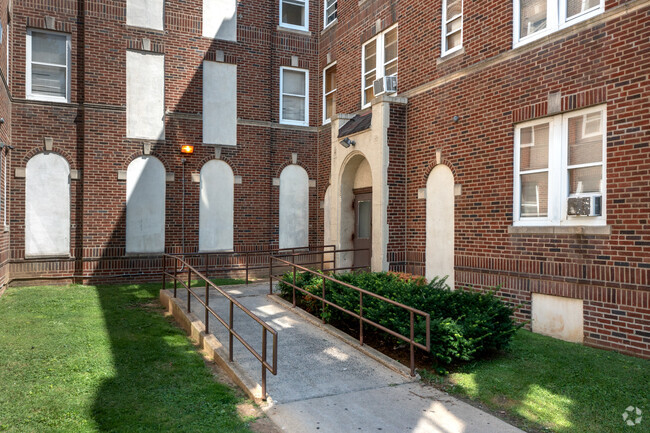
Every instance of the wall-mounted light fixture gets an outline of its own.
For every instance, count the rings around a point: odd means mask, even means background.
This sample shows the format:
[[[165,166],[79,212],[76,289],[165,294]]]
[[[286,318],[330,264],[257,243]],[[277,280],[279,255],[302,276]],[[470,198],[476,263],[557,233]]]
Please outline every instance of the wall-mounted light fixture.
[[[192,145],[182,145],[181,148],[181,153],[186,154],[193,154],[194,150],[194,146]]]
[[[347,137],[340,141],[340,144],[345,148],[350,148],[348,147],[353,146],[357,143],[348,137]]]
[[[454,123],[458,123],[460,119],[461,118],[457,115],[454,115],[452,119]]]

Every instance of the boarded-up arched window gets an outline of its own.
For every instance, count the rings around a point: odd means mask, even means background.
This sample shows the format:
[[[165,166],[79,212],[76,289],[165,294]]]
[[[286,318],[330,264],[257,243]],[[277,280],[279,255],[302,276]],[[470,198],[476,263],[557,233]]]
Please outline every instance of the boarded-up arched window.
[[[142,156],[131,162],[127,170],[126,213],[126,253],[160,253],[164,252],[165,228],[165,169],[162,163],[156,158],[152,156]]]
[[[28,162],[26,167],[25,190],[25,257],[70,255],[70,170],[68,162],[61,156],[50,152],[36,154]]]
[[[279,223],[279,248],[307,247],[309,243],[309,180],[307,172],[301,167],[297,165],[289,165],[282,172],[280,176]]]
[[[431,279],[435,277],[448,277],[447,284],[454,289],[454,232],[454,203],[455,199],[454,192],[454,177],[452,171],[445,164],[440,164],[433,169],[428,178],[426,188],[426,278]]]
[[[232,169],[226,162],[219,160],[211,160],[204,165],[200,174],[200,193],[199,216],[200,227],[199,232],[199,251],[233,250],[234,206],[234,177]]]

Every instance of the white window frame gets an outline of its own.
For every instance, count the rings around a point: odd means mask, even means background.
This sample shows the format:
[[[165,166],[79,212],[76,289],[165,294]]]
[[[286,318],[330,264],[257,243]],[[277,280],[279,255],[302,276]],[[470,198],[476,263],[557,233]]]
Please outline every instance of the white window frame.
[[[309,0],[279,0],[279,23],[280,27],[296,30],[309,31]],[[305,25],[301,26],[282,22],[283,11],[283,7],[285,2],[299,3],[303,3],[303,18]]]
[[[368,87],[365,86],[365,77],[366,73],[365,68],[365,59],[366,47],[373,43],[376,44],[376,57],[375,78],[373,81],[383,78],[385,75],[385,55],[384,51],[385,45],[385,35],[399,26],[395,24],[380,33],[362,45],[361,60],[361,99],[362,109],[371,106],[371,101],[365,101],[365,92]],[[399,29],[398,32],[397,40],[398,48],[398,55],[391,61],[398,62],[398,73],[399,71]]]
[[[607,111],[605,105],[578,110],[534,120],[515,125],[514,144],[514,177],[513,200],[513,226],[606,226],[606,195],[607,189],[606,129],[607,121],[606,117]],[[569,194],[568,155],[568,124],[569,118],[590,114],[596,112],[601,112],[602,149],[602,189],[600,193]],[[520,167],[520,129],[546,123],[549,123],[548,194],[548,217],[529,217],[521,218],[521,190]],[[602,195],[601,206],[601,215],[592,217],[567,215],[567,198],[580,196],[584,197]],[[570,167],[577,168],[601,165],[600,163],[588,163]]]
[[[38,29],[27,29],[26,50],[26,99],[57,102],[70,102],[71,64],[71,39],[69,34]],[[53,96],[36,94],[32,93],[32,33],[40,33],[51,34],[66,37],[66,97],[57,97]]]
[[[301,126],[309,126],[309,70],[284,66],[280,68],[280,92],[279,115],[280,123],[283,124]],[[283,114],[284,78],[284,70],[290,70],[305,73],[305,117],[304,121],[297,121],[289,119],[283,119]],[[302,97],[302,95],[292,95],[294,96],[298,96]]]
[[[599,5],[573,17],[569,18],[566,17],[567,0],[546,0],[547,6],[547,14],[546,29],[545,29],[524,37],[520,37],[520,25],[521,11],[520,4],[521,0],[513,0],[513,48],[520,46],[539,39],[559,30],[569,27],[577,23],[588,19],[603,13],[605,9],[605,0],[600,0]]]
[[[338,76],[337,79],[337,87],[330,92],[326,92],[326,79],[327,75],[326,74],[328,69],[332,67],[336,66],[337,62],[336,61],[326,66],[323,70],[323,124],[327,124],[331,122],[331,118],[327,118],[326,110],[327,106],[326,101],[327,96],[331,95],[336,93],[338,86]],[[338,75],[338,70],[337,73]]]
[[[450,0],[443,0],[442,5],[442,31],[441,33],[442,37],[441,46],[441,57],[445,56],[458,51],[463,48],[464,16],[464,0],[459,0],[461,3],[461,12],[459,15],[449,18],[447,16],[447,5]],[[461,37],[461,41],[459,45],[450,49],[447,49],[447,37],[451,34],[456,33],[460,32]],[[458,18],[460,16],[461,24],[460,29],[450,33],[447,33],[447,24],[452,21]]]
[[[324,29],[337,22],[338,12],[338,0],[323,0],[324,7],[324,11],[323,18],[324,19],[323,28]],[[328,8],[332,6],[333,4],[335,7],[335,18],[328,22],[328,16],[327,12]],[[328,3],[329,1],[330,5],[328,7]]]

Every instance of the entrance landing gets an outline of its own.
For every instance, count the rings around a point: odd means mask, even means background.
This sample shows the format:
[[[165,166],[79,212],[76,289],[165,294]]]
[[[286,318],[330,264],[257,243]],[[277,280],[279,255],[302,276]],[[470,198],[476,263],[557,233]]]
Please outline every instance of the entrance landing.
[[[521,431],[500,420],[432,387],[422,385],[408,375],[408,368],[396,367],[393,361],[373,359],[315,321],[268,295],[268,283],[224,287],[222,288],[278,331],[278,376],[267,373],[268,401],[261,404],[268,417],[283,431],[294,433],[394,432],[441,433],[512,433]],[[235,339],[233,363],[224,362],[238,377],[251,394],[259,396],[261,377],[261,364]],[[257,323],[235,309],[234,328],[255,348],[261,351],[262,331]],[[210,292],[210,306],[227,320],[228,302],[216,292]],[[199,303],[194,300],[190,315],[176,320],[198,324],[204,313]],[[213,318],[210,321],[210,330],[220,342],[227,344],[228,338],[224,327]],[[177,304],[176,313],[183,313],[186,308],[187,295],[185,290],[179,290],[177,300],[170,300]],[[161,296],[165,305],[170,291],[162,291]]]

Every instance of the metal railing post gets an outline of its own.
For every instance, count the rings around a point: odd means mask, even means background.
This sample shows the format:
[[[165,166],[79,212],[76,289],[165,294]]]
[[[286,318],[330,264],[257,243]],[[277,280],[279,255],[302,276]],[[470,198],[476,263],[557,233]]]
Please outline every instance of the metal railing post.
[[[321,315],[322,319],[322,323],[326,323],[325,316],[325,283],[326,279],[324,278],[322,278],[322,310]]]
[[[209,327],[209,286],[208,281],[206,276],[205,293],[205,303],[206,305],[204,309],[205,311],[205,333],[206,335],[210,334]]]
[[[273,269],[273,257],[271,256],[269,256],[269,294],[272,294],[273,274],[272,275]]]
[[[233,302],[231,299],[230,303],[229,312],[229,361],[233,363],[233,328],[234,324],[233,315]]]
[[[410,311],[410,360],[411,376],[414,377],[415,375],[415,371],[414,348],[414,315],[413,311]]]
[[[209,264],[208,266],[209,257],[207,253],[204,255],[205,265],[205,277],[207,281],[209,278]]]
[[[191,269],[188,265],[188,271],[187,290],[187,313],[191,312],[190,304],[191,302],[191,293],[190,289],[191,285]]]
[[[363,322],[363,292],[359,292],[360,296],[360,308],[359,312],[360,320],[360,345],[364,346],[363,345],[364,343]]]
[[[162,257],[162,290],[165,290],[166,286],[166,259],[164,255]]]
[[[296,268],[294,264],[293,269],[293,285],[292,289],[293,307],[296,307]]]
[[[324,263],[325,249],[323,246],[321,249],[321,262],[320,264],[321,268],[321,272],[324,272]]]
[[[246,285],[250,284],[249,283],[249,255],[247,251],[245,254],[245,264],[246,268],[245,277]]]
[[[178,259],[174,258],[174,298],[178,297],[177,296],[177,284],[178,280],[177,273],[177,260]]]
[[[266,374],[267,344],[267,331],[265,327],[263,327],[262,346],[262,398],[265,402],[267,400],[266,393]]]

